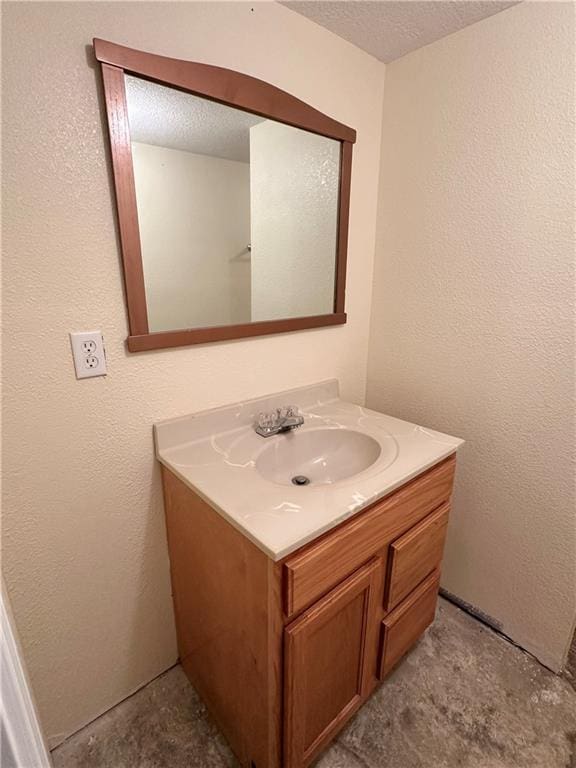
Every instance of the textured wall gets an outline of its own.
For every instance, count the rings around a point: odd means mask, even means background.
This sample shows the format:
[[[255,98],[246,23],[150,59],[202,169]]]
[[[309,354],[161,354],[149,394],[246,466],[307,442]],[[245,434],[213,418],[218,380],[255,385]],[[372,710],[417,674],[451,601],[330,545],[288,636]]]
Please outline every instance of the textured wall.
[[[505,632],[551,667],[559,668],[566,653],[576,613],[576,533],[573,450],[574,440],[574,105],[573,4],[527,2],[514,7],[411,54],[386,67],[380,208],[367,393],[368,405],[467,439],[461,456],[442,585],[501,622]]]
[[[4,276],[4,455],[3,568],[44,726],[52,745],[170,665],[176,658],[167,555],[158,469],[154,463],[151,426],[156,420],[331,377],[340,378],[344,397],[363,401],[375,231],[384,65],[304,18],[275,3],[86,3],[3,3]],[[111,187],[97,74],[88,45],[94,35],[138,48],[238,69],[264,79],[293,93],[358,131],[353,169],[347,307],[351,320],[343,327],[128,356],[124,345],[127,329]],[[109,372],[106,378],[75,381],[67,331],[101,328],[106,338]]]
[[[252,270],[252,319],[259,320],[326,314],[334,310],[334,287],[338,213],[340,151],[339,142],[272,121],[264,121],[250,129],[250,175]]]
[[[246,163],[149,144],[132,142],[132,152],[149,325],[150,331],[155,331],[226,324],[250,321],[250,263],[234,258],[246,251],[250,239],[250,165]]]

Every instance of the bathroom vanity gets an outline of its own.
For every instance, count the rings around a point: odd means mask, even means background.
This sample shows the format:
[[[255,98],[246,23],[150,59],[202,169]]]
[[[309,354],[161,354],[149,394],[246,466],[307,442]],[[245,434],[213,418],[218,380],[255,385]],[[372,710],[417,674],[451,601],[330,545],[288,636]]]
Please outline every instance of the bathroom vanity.
[[[434,618],[455,467],[455,452],[462,441],[339,400],[336,381],[155,425],[156,453],[161,462],[179,652],[182,665],[245,768],[297,768],[309,766],[417,640]],[[305,420],[300,429],[263,439],[252,428],[260,412],[288,403],[296,405]],[[293,485],[293,475],[311,476],[307,486]]]

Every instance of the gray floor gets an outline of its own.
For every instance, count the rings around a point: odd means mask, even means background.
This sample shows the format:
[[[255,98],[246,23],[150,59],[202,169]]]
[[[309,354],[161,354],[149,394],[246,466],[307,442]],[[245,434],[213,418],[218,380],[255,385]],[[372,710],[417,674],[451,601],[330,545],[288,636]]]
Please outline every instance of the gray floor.
[[[317,763],[318,768],[576,768],[576,692],[567,681],[549,672],[524,653],[448,602],[441,599],[436,622]],[[179,666],[175,667],[65,742],[53,752],[54,768],[224,768],[238,765]]]

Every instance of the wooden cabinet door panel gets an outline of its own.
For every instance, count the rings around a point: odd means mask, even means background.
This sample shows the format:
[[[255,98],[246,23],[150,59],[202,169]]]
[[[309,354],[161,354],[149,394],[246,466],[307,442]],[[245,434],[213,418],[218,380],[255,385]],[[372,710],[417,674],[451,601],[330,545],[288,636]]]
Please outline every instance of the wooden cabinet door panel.
[[[285,709],[284,748],[286,768],[301,768],[308,765],[360,705],[368,693],[375,663],[373,648],[375,643],[383,564],[381,558],[374,558],[288,626],[285,631]]]
[[[447,528],[450,505],[445,503],[402,536],[391,544],[389,558],[390,568],[385,606],[386,611],[390,611],[404,599],[434,570],[439,567],[442,557]]]
[[[405,600],[393,611],[384,618],[382,624],[382,644],[380,666],[380,679],[384,678],[401,658],[414,644],[429,625],[434,620],[440,577],[440,573],[436,570]]]

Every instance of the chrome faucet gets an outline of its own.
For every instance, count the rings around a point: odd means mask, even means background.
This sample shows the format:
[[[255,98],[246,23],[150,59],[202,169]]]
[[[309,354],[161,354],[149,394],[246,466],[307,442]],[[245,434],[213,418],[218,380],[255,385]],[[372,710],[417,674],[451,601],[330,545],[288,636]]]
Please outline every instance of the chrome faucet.
[[[257,422],[254,426],[256,433],[263,437],[267,437],[292,430],[300,426],[304,423],[304,418],[299,413],[297,408],[292,406],[283,406],[271,412],[263,413],[259,413]]]

